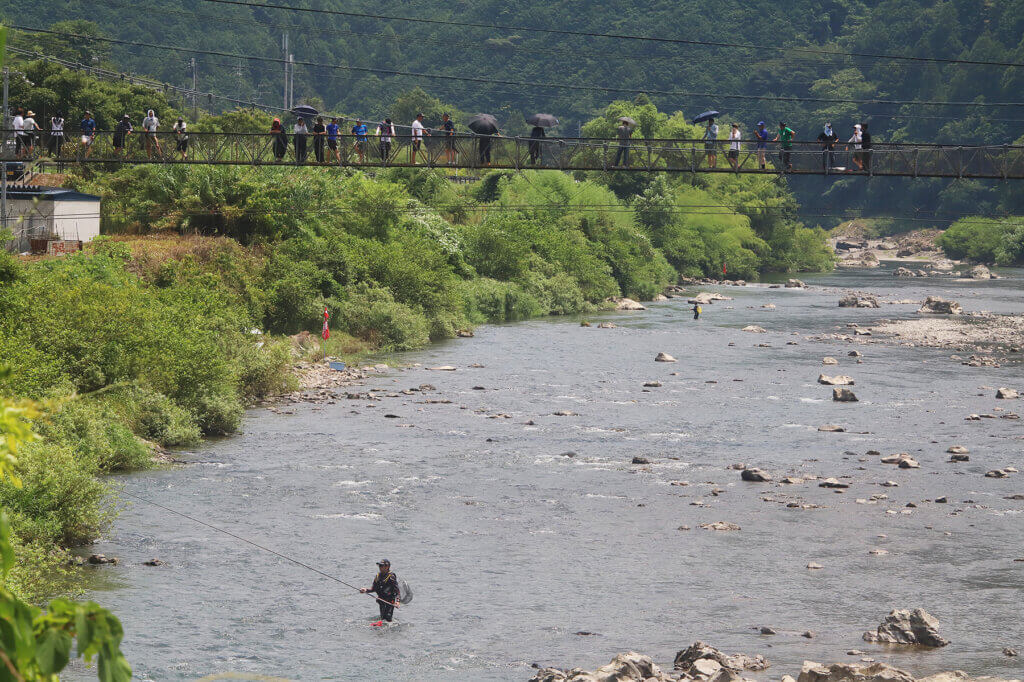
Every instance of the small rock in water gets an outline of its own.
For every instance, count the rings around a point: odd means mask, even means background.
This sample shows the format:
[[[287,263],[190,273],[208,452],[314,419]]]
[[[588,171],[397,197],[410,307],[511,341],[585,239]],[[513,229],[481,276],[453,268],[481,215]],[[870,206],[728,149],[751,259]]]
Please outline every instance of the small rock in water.
[[[806,631],[801,634],[802,637],[809,639],[813,639],[816,635],[811,631]]]
[[[88,563],[94,565],[99,565],[108,564],[117,565],[120,560],[116,557],[107,557],[102,554],[94,554],[88,557]]]
[[[825,568],[820,564],[815,562],[811,562],[807,564],[806,568],[812,570],[816,570]]]
[[[643,387],[661,387],[662,383],[659,381],[648,381],[643,384]]]
[[[888,550],[877,548],[869,550],[869,555],[882,556],[889,554]]]
[[[1003,654],[1008,657],[1014,657],[1018,656],[1018,652],[1014,649],[1009,647],[1007,647],[1002,650]]]
[[[741,479],[750,482],[769,482],[773,479],[771,475],[758,468],[747,468],[741,471]]]
[[[599,330],[600,329],[609,329],[616,328],[617,325],[613,324],[615,323],[607,322],[603,322],[598,325]]]
[[[776,635],[777,631],[770,627],[764,626],[760,628],[760,634],[765,635]]]
[[[818,432],[845,432],[845,427],[840,426],[836,425],[829,425],[823,425],[818,427]]]
[[[634,464],[642,465],[646,464],[650,464],[650,460],[646,458],[638,456],[633,456],[631,463]]]
[[[767,330],[757,325],[747,325],[740,330],[744,332],[761,333],[766,333]]]
[[[553,416],[579,416],[578,413],[568,410],[560,410],[553,413],[552,412]]]
[[[994,478],[1007,478],[1010,474],[1005,470],[994,470],[988,471],[985,475],[985,477]]]
[[[901,459],[898,464],[899,468],[907,469],[916,468],[920,468],[920,464],[912,458],[908,457]]]
[[[833,401],[842,402],[858,402],[858,399],[852,391],[848,389],[840,387],[835,387],[833,390]]]
[[[968,454],[969,450],[965,447],[960,445],[954,445],[949,447],[946,451],[947,453],[956,454]]]
[[[863,354],[859,351],[855,350],[853,350],[848,353],[849,358],[850,357],[862,357]]]
[[[661,362],[676,362],[677,360],[672,356],[668,354],[663,352],[659,352],[656,357],[654,361]]]
[[[701,524],[700,528],[707,530],[720,531],[737,531],[742,530],[740,526],[731,522],[717,521],[717,522]]]
[[[830,477],[825,479],[820,483],[819,482],[819,487],[837,489],[846,489],[850,487],[849,483],[839,481],[838,479]]]
[[[587,321],[581,321],[580,326],[583,327],[591,327],[591,323]]]
[[[829,376],[824,374],[819,374],[817,381],[820,384],[825,385],[838,386],[855,385],[854,381],[851,377],[844,375]]]
[[[827,356],[822,359],[822,365],[839,365],[838,361],[833,357]]]
[[[942,496],[935,499],[934,502],[940,504],[944,504],[948,503],[948,499],[946,496]]]
[[[1008,388],[1002,387],[997,390],[995,397],[998,399],[1014,399],[1019,398],[1019,394],[1016,390]]]
[[[166,563],[157,558],[155,558],[150,560],[143,562],[143,565],[153,567],[160,566]]]

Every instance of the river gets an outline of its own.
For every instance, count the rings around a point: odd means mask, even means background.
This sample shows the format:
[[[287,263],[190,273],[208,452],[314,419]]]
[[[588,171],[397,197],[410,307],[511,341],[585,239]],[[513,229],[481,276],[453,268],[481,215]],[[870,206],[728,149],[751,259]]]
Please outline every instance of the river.
[[[651,305],[647,312],[590,314],[594,327],[581,327],[577,317],[478,328],[476,335],[385,359],[397,367],[357,390],[382,389],[380,402],[339,398],[335,404],[251,410],[240,434],[180,455],[194,464],[120,477],[125,490],[229,530],[355,584],[368,584],[382,556],[415,588],[415,598],[390,629],[368,628],[377,611],[371,599],[275,556],[145,503],[129,500],[110,534],[90,550],[121,558],[121,565],[96,569],[104,583],[90,594],[122,618],[125,653],[142,679],[190,679],[227,670],[302,679],[385,680],[527,680],[534,664],[593,668],[632,648],[669,667],[676,651],[699,639],[729,652],[762,653],[773,663],[764,679],[797,673],[803,659],[834,662],[854,648],[918,675],[949,669],[1004,676],[1020,673],[1020,660],[1001,655],[1003,646],[1023,649],[1024,529],[1024,502],[1004,499],[1024,491],[1024,473],[997,480],[982,476],[987,470],[1020,465],[1024,421],[1004,419],[963,420],[967,414],[1013,409],[1020,403],[994,399],[995,386],[1022,387],[1020,365],[966,368],[942,350],[866,345],[858,365],[848,342],[807,340],[803,336],[894,317],[915,317],[916,305],[883,306],[880,310],[837,308],[838,287],[852,287],[892,298],[954,297],[970,310],[1024,313],[1020,270],[999,281],[901,280],[887,268],[806,277],[810,290],[725,287],[717,290],[736,299],[705,306],[703,319],[694,323],[684,298]],[[939,650],[891,650],[860,639],[896,607],[923,607],[937,617],[951,645]],[[859,403],[835,403],[816,379],[820,372],[853,375]],[[820,488],[815,481],[780,486],[779,477],[809,475],[849,477],[845,493]],[[866,451],[909,452],[922,464],[918,471],[882,464]],[[770,471],[775,483],[745,483],[728,465],[741,462]],[[945,450],[954,443],[970,448],[971,462],[951,465]],[[698,527],[714,520],[737,523],[740,531],[718,533]],[[847,433],[818,432],[826,423],[845,425]],[[677,363],[654,363],[659,350],[679,358]],[[748,323],[766,327],[765,335],[739,331]],[[839,367],[822,367],[822,356],[838,357]],[[398,394],[425,383],[437,390]],[[777,629],[775,636],[759,635],[760,625]],[[821,508],[787,507],[791,500]],[[156,556],[166,565],[142,566]]]

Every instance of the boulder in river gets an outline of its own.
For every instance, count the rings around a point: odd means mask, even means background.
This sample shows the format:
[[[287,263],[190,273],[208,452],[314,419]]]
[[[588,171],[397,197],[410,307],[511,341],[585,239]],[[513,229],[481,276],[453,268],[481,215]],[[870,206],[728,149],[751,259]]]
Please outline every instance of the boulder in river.
[[[817,430],[820,432],[845,432],[845,427],[837,425],[829,424],[819,426]]]
[[[838,365],[838,360],[833,357],[827,356],[822,359],[822,365]]]
[[[829,376],[821,373],[816,381],[820,384],[834,386],[856,385],[854,381],[851,377],[844,375]]]
[[[877,628],[875,632],[865,632],[862,639],[869,642],[901,644],[911,644],[932,647],[944,647],[950,642],[938,634],[939,621],[921,608],[912,610],[904,609],[894,609]]]
[[[715,301],[722,301],[733,300],[732,297],[725,296],[721,294],[712,292],[700,292],[690,299],[688,299],[688,303],[693,304],[707,305],[711,304]]]
[[[875,296],[858,296],[854,294],[850,294],[839,299],[838,307],[865,308],[879,308],[880,304]]]
[[[825,666],[811,661],[805,661],[801,672],[798,678],[798,682],[915,682],[913,676],[903,671],[883,663],[875,662],[868,664],[835,663],[829,666]]]
[[[761,333],[765,333],[767,330],[757,325],[748,325],[740,330],[744,332]]]
[[[622,311],[641,311],[646,310],[646,307],[633,299],[613,297],[614,298],[608,299],[615,304],[615,310]]]
[[[754,468],[746,468],[741,471],[741,478],[743,481],[754,482],[769,482],[772,480],[772,476],[766,472],[756,467]]]
[[[897,267],[893,272],[894,277],[916,277],[916,275],[913,271],[908,269],[904,267]]]
[[[858,402],[858,399],[852,391],[846,388],[838,387],[833,388],[833,401],[842,402]]]
[[[714,669],[714,665],[707,667],[708,663],[715,664],[721,669],[738,673],[744,670],[761,671],[768,669],[770,665],[769,661],[762,655],[735,654],[731,656],[701,641],[696,641],[686,649],[678,651],[674,660],[674,669],[683,671],[689,675],[694,675],[700,672],[702,668],[706,670]]]
[[[971,279],[984,280],[991,279],[992,275],[989,269],[984,265],[980,264],[975,266],[970,270],[969,275]]]
[[[945,314],[958,315],[962,314],[963,310],[960,304],[955,301],[949,301],[933,296],[928,296],[922,305],[918,310],[918,313]]]
[[[661,362],[676,362],[677,360],[672,356],[668,354],[663,352],[659,352],[656,357],[654,361]]]
[[[785,288],[806,288],[806,284],[800,280],[795,278],[791,278],[786,281]]]
[[[742,530],[740,526],[731,522],[719,521],[711,523],[705,523],[700,525],[700,528],[707,530],[718,531],[737,531]]]
[[[1018,391],[1008,388],[1002,387],[997,390],[995,397],[998,399],[1015,399],[1020,397]]]
[[[969,454],[969,449],[961,445],[953,445],[947,448],[946,452],[952,454]]]
[[[662,672],[650,657],[632,651],[617,655],[610,663],[591,672],[575,669],[565,671],[554,668],[543,668],[529,682],[674,682],[674,677]]]

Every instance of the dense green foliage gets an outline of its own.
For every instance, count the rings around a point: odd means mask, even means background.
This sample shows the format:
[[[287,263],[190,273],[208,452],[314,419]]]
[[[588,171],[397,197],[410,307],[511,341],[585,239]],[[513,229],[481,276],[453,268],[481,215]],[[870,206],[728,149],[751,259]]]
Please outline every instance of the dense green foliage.
[[[963,259],[979,263],[1003,265],[1016,265],[1024,263],[1024,220],[1019,216],[1001,220],[978,218],[966,218],[959,220],[951,226],[937,239],[937,243],[950,258]]]
[[[70,661],[72,645],[76,645],[76,656],[90,663],[95,657],[99,679],[111,682],[125,681],[131,679],[131,669],[119,648],[123,632],[118,618],[94,602],[78,603],[55,598],[43,612],[18,596],[24,587],[15,573],[15,558],[19,548],[6,511],[0,508],[0,681],[54,681]],[[31,427],[31,420],[41,417],[41,409],[34,401],[2,399],[0,403],[0,486],[17,490],[23,489],[23,470],[19,462],[21,447],[37,438]],[[0,366],[0,379],[6,378],[9,369]],[[31,558],[21,566],[40,566]]]
[[[94,28],[80,22],[61,30],[85,34],[97,31],[122,39],[273,58],[281,57],[281,34],[287,31],[294,58],[327,66],[296,66],[295,98],[325,105],[332,111],[376,119],[386,114],[407,125],[410,113],[421,108],[434,125],[441,108],[426,95],[406,95],[417,86],[464,112],[488,111],[498,116],[507,132],[524,133],[524,115],[547,110],[562,118],[561,134],[573,135],[617,93],[368,73],[350,67],[486,78],[508,81],[620,87],[650,93],[660,109],[692,115],[712,107],[751,131],[756,120],[787,121],[802,139],[813,139],[827,119],[845,140],[855,122],[869,122],[876,140],[1005,144],[1022,139],[1016,106],[992,108],[815,101],[729,99],[726,94],[829,99],[1016,102],[1024,88],[1024,69],[981,65],[930,63],[779,50],[794,47],[840,52],[1024,63],[1024,8],[1019,1],[953,0],[793,0],[750,7],[693,1],[636,0],[616,3],[538,2],[483,0],[476,3],[320,0],[303,6],[376,14],[518,26],[678,38],[765,46],[760,48],[716,47],[544,34],[531,31],[416,23],[221,5],[191,0],[141,13],[127,0],[97,3],[74,0],[63,5],[64,16],[92,18]],[[1024,212],[1024,195],[996,182],[846,178],[799,178],[793,184],[802,205],[829,214],[852,208],[907,215],[925,207],[943,213]],[[182,86],[190,85],[186,53],[149,48],[14,34],[13,43],[84,61],[96,58]],[[278,106],[282,99],[282,64],[196,54],[201,89]],[[50,6],[28,3],[6,13],[8,20],[44,28],[54,22]]]

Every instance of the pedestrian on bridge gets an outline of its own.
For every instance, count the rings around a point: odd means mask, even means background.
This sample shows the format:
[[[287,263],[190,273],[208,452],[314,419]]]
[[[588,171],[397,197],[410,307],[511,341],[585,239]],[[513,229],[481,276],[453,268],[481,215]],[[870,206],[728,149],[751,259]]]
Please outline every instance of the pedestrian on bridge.
[[[382,163],[386,164],[390,158],[392,144],[392,140],[395,134],[395,128],[390,118],[386,118],[377,125],[376,133],[379,139],[379,152]]]
[[[618,120],[620,124],[616,129],[618,141],[618,147],[613,165],[615,167],[624,166],[629,167],[629,153],[630,139],[633,132],[633,128],[623,117]]]
[[[18,107],[12,120],[12,127],[15,133],[15,145],[16,159],[22,159],[25,149],[25,142],[23,130],[24,120],[24,110]]]
[[[308,154],[307,147],[307,140],[309,131],[307,127],[304,119],[300,117],[294,125],[293,132],[295,152],[295,159],[297,164],[305,164]]]
[[[448,113],[443,113],[441,128],[445,137],[445,147],[446,159],[449,166],[455,166],[457,153],[456,146],[455,126]]]
[[[328,152],[328,156],[334,157],[335,162],[340,163],[340,155],[338,149],[338,139],[340,128],[337,117],[333,117],[330,122],[326,127],[326,140]]]
[[[50,155],[56,158],[61,156],[64,139],[64,129],[65,121],[59,110],[51,119],[51,125],[49,139],[48,150]]]
[[[113,146],[116,158],[120,158],[122,153],[126,148],[128,139],[133,132],[133,128],[128,114],[124,114],[122,118],[115,127],[113,138]]]
[[[81,142],[85,152],[84,157],[88,158],[91,151],[92,145],[95,139],[97,124],[90,111],[84,111],[84,117],[80,123],[80,129],[82,133],[81,138]]]
[[[741,135],[739,123],[732,123],[729,139],[730,141],[730,148],[728,152],[728,160],[731,167],[735,170],[739,170],[739,156],[741,149]]]
[[[418,112],[415,118],[411,125],[412,136],[411,157],[411,164],[415,165],[417,163],[416,158],[417,152],[421,147],[424,135],[430,135],[423,125],[424,115]]]
[[[716,168],[717,162],[717,143],[719,128],[714,119],[709,117],[703,139],[705,143],[705,150],[708,162],[708,167],[712,169]]]
[[[272,126],[270,132],[272,139],[273,153],[275,157],[275,161],[278,163],[282,162],[286,154],[288,143],[288,137],[284,130],[281,120],[275,117],[272,122]]]
[[[27,158],[32,158],[34,150],[34,146],[37,134],[41,129],[35,119],[35,113],[29,109],[23,119],[22,130],[24,138],[25,151]]]
[[[862,141],[862,158],[863,170],[866,172],[870,172],[871,168],[872,150],[872,139],[867,123],[861,123],[862,129],[861,135]]]
[[[355,125],[352,127],[351,132],[354,137],[354,146],[356,150],[360,164],[364,163],[365,148],[367,141],[368,128],[360,119],[356,119]]]
[[[862,128],[860,124],[855,124],[853,134],[849,139],[845,150],[849,150],[852,143],[853,147],[853,162],[857,167],[857,171],[863,171],[864,167],[862,157]]]
[[[769,133],[766,128],[764,121],[759,121],[754,132],[756,143],[756,153],[761,171],[766,169],[766,156],[767,146],[769,139]]]
[[[830,123],[825,123],[823,130],[818,136],[817,139],[821,145],[822,151],[822,163],[823,171],[827,172],[835,166],[835,154],[834,150],[839,138],[834,132]]]
[[[189,139],[187,132],[187,125],[182,116],[178,118],[172,128],[176,138],[176,146],[177,150],[181,155],[181,160],[187,160],[188,145]]]
[[[321,116],[317,116],[313,128],[313,142],[315,159],[317,163],[324,163],[325,157],[326,127]]]
[[[791,161],[791,157],[793,142],[795,131],[788,127],[785,123],[780,121],[779,124],[779,131],[772,141],[780,141],[780,155],[782,163],[786,171],[792,171],[793,167]]]
[[[147,158],[151,159],[154,146],[158,156],[163,155],[157,137],[157,133],[159,125],[159,121],[153,109],[148,109],[146,117],[143,118],[142,124]]]

